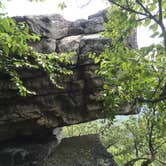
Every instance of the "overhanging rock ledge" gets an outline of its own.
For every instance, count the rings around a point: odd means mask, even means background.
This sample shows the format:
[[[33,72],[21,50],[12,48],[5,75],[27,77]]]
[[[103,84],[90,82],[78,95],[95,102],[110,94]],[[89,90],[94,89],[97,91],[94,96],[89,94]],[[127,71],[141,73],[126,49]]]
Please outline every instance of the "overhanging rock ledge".
[[[104,30],[103,24],[106,20],[106,9],[92,16],[87,20],[78,20],[74,22],[67,21],[60,15],[15,17],[15,21],[23,21],[27,23],[31,31],[41,36],[41,41],[33,45],[34,48],[43,53],[76,51],[75,64],[71,67],[74,73],[72,76],[62,76],[58,81],[62,83],[64,89],[58,89],[49,79],[47,74],[41,70],[33,70],[27,69],[20,72],[23,81],[26,86],[37,93],[37,95],[22,97],[19,95],[15,87],[11,84],[10,79],[7,75],[0,73],[0,166],[63,166],[73,165],[80,166],[91,166],[102,165],[106,162],[105,166],[116,166],[111,154],[107,153],[96,135],[91,135],[64,139],[60,145],[61,131],[60,127],[68,125],[75,124],[105,117],[101,101],[97,101],[96,98],[103,85],[103,80],[95,74],[95,70],[99,67],[88,58],[87,52],[95,52],[97,56],[104,48],[104,44],[110,44],[111,40],[102,37],[99,33]],[[137,46],[136,35],[129,37],[129,41],[134,48]],[[117,114],[128,114],[132,113],[132,109],[123,109]],[[72,153],[74,157],[70,157]],[[81,160],[77,159],[81,156]]]
[[[90,52],[95,52],[97,56],[103,50],[105,44],[110,44],[111,40],[102,37],[99,33],[104,30],[103,24],[107,18],[105,16],[106,10],[97,14],[90,16],[88,20],[78,20],[74,22],[67,21],[61,15],[37,16],[14,17],[16,21],[23,21],[27,23],[31,31],[40,35],[42,40],[32,46],[40,52],[47,53],[54,51],[59,52],[63,52],[76,51],[75,63],[72,67],[74,74],[70,76],[62,77],[59,81],[63,84],[64,88],[63,90],[55,87],[50,81],[47,74],[43,71],[37,70],[28,70],[20,71],[24,83],[28,88],[37,92],[37,95],[24,97],[19,96],[15,88],[12,86],[8,77],[0,72],[0,141],[16,137],[19,135],[36,135],[38,136],[50,134],[53,128],[84,122],[104,117],[105,115],[102,108],[102,103],[95,100],[98,93],[102,88],[103,80],[96,75],[95,70],[99,67],[88,58],[87,53]],[[118,114],[129,114],[131,110],[123,110]]]

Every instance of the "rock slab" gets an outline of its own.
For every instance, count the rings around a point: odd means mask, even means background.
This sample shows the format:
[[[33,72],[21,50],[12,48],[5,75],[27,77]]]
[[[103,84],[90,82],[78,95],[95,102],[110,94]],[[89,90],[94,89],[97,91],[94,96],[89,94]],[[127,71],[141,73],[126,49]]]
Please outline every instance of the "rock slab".
[[[27,138],[20,138],[16,140],[8,141],[0,145],[1,150],[0,151],[0,166],[104,166],[102,165],[109,166],[117,166],[111,154],[107,152],[105,148],[101,143],[98,135],[86,135],[84,136],[67,138],[63,139],[61,143],[57,146],[58,144],[57,139],[52,136],[39,140],[31,137]]]
[[[51,132],[54,128],[88,121],[105,117],[105,114],[103,110],[102,101],[95,100],[102,89],[103,83],[103,79],[98,76],[95,72],[98,67],[88,56],[89,52],[92,52],[98,55],[103,51],[106,44],[110,46],[111,40],[103,37],[99,34],[104,30],[103,24],[106,19],[105,16],[106,10],[97,14],[90,16],[88,20],[78,20],[74,22],[67,21],[61,16],[56,14],[47,16],[33,16],[15,17],[15,21],[25,21],[29,26],[31,32],[39,34],[41,37],[41,41],[32,46],[38,51],[44,53],[54,52],[55,51],[60,53],[65,52],[75,51],[76,55],[74,58],[75,63],[70,67],[74,74],[70,76],[63,76],[58,80],[65,89],[58,89],[50,80],[46,72],[39,70],[28,69],[20,71],[23,82],[27,88],[38,93],[35,95],[21,97],[18,93],[16,88],[11,84],[10,79],[7,75],[0,73],[0,141],[10,139],[19,136],[29,136],[33,135],[37,136],[46,135]],[[117,114],[128,114],[132,112],[132,110],[124,111],[123,109]]]

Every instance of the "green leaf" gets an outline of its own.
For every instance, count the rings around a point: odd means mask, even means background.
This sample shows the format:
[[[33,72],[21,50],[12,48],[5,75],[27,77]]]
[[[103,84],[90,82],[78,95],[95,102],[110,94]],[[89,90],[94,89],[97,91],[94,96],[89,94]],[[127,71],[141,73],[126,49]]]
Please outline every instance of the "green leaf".
[[[150,25],[151,21],[151,19],[147,19],[143,22],[145,23],[142,25],[146,27]]]
[[[67,7],[64,1],[62,3],[61,1],[58,5],[58,7],[62,10],[66,8]]]
[[[148,28],[150,29],[154,32],[156,32],[158,28],[158,25],[155,23],[153,24]]]

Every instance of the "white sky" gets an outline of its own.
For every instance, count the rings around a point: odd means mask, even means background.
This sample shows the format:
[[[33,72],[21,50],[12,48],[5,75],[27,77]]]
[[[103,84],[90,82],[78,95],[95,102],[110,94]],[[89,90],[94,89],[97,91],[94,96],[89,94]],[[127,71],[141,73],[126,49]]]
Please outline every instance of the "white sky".
[[[30,2],[26,0],[12,0],[7,2],[6,3],[5,7],[6,5],[7,11],[9,16],[20,15],[31,15],[48,14],[59,13],[63,15],[66,19],[70,20],[74,20],[82,18],[87,18],[89,14],[90,15],[95,13],[98,11],[103,9],[107,7],[106,2],[105,4],[104,0],[92,0],[90,4],[83,8],[79,8],[78,6],[79,4],[75,2],[79,2],[80,4],[84,4],[90,0],[65,0],[67,4],[67,8],[63,9],[65,10],[60,10],[58,7],[58,3],[63,0],[46,0],[43,2]]]
[[[104,0],[91,0],[91,3],[85,7],[83,8],[79,8],[77,3],[75,2],[79,2],[80,4],[84,4],[89,0],[65,0],[67,3],[67,8],[66,8],[63,10],[61,10],[57,7],[60,0],[47,0],[43,2],[30,2],[26,0],[15,0],[7,1],[7,2],[4,0],[6,3],[6,12],[7,10],[9,16],[24,15],[33,15],[48,14],[52,14],[57,13],[61,14],[68,20],[75,21],[73,20],[84,18],[86,19],[89,15],[96,13],[96,12],[105,8],[109,5],[105,3]],[[150,44],[159,42],[159,39],[153,39],[149,37],[151,33],[150,32],[148,29],[143,28],[139,28],[138,31],[138,41],[139,47],[146,46],[150,45]]]

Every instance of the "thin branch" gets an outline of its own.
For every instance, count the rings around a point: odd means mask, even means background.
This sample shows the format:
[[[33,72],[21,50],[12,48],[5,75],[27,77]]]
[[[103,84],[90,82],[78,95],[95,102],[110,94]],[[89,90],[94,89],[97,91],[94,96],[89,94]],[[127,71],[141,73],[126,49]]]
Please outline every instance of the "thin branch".
[[[162,92],[160,93],[160,97],[165,96],[166,96],[166,84],[165,82],[163,89],[162,87]]]
[[[138,157],[140,158],[136,158],[129,161],[124,164],[124,166],[133,166],[134,163],[140,160],[149,160],[149,158]]]
[[[141,7],[144,11],[144,12],[148,14],[149,18],[153,19],[158,25],[159,23],[159,22],[153,14],[152,16],[152,13],[144,6],[140,0],[136,0],[136,1]]]
[[[141,15],[148,17],[150,16],[145,13],[143,13],[139,11],[137,11],[129,7],[122,4],[117,3],[115,0],[110,0],[108,1],[115,5],[121,8],[122,9],[127,11],[130,12]]]
[[[155,160],[151,159],[147,159],[147,160],[142,162],[141,165],[142,166],[148,166]]]
[[[150,152],[151,154],[152,159],[153,158],[155,154],[154,155],[153,141],[152,142],[153,132],[154,126],[153,122],[151,122],[149,128],[149,139],[148,143]]]
[[[152,104],[160,102],[164,100],[166,100],[166,95],[164,96],[162,96],[158,98],[154,99],[150,99],[138,98],[137,101],[147,103],[152,103]]]
[[[166,164],[166,162],[164,162],[158,159],[155,160],[157,161],[161,164],[165,166]]]
[[[77,7],[79,8],[83,8],[91,3],[92,0],[88,0],[87,2],[82,5],[79,5],[77,0],[76,1]]]
[[[166,52],[166,31],[163,21],[163,15],[162,4],[162,0],[158,0],[159,16],[159,25],[161,29],[163,36],[164,40],[165,54]]]
[[[166,143],[166,140],[164,140],[164,141],[159,144],[161,145],[158,145],[155,149],[154,147],[154,151],[157,151],[162,145]]]
[[[106,148],[107,149],[116,144],[120,141],[118,140],[115,141],[107,145]]]
[[[136,21],[140,22],[145,20],[149,17],[142,17],[144,18],[140,18],[136,20]]]
[[[161,89],[160,85],[161,87],[161,84],[165,78],[165,74],[162,78],[160,78],[160,74],[159,76],[157,69],[156,71],[155,66],[151,65],[151,66],[153,70],[156,74],[158,79],[158,84],[155,89],[154,93],[152,94],[152,98],[155,97],[156,93],[157,93],[159,88]]]
[[[130,1],[126,0],[127,7],[129,8],[130,7],[129,2]]]

